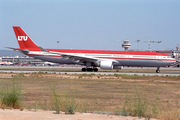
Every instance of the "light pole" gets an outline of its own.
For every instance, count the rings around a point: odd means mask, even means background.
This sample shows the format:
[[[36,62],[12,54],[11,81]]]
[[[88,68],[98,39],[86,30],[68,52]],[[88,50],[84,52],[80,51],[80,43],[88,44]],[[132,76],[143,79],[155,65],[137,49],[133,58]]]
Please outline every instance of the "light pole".
[[[60,41],[57,41],[57,47],[59,50],[59,45]]]
[[[139,42],[142,40],[137,40],[138,46],[138,51],[139,49]]]

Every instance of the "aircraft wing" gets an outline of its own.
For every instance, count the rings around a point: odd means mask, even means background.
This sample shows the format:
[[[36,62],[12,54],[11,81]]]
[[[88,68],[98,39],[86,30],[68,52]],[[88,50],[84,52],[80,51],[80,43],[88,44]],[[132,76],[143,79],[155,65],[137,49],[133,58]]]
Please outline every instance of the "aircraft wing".
[[[80,54],[74,54],[62,53],[47,51],[51,54],[60,55],[61,57],[68,60],[69,59],[73,60],[74,61],[78,61],[78,60],[82,62],[86,62],[84,61],[89,62],[94,62],[99,61],[99,58],[92,57],[90,56],[86,56],[82,54],[78,53]]]
[[[48,51],[49,53],[62,56],[62,58],[67,59],[67,60],[70,59],[74,61],[78,61],[78,60],[82,62],[93,62],[96,63],[94,62],[105,60],[105,59],[98,58],[90,56],[86,56],[85,54],[81,53],[70,54],[66,53],[61,53]],[[116,62],[118,62],[112,59],[111,61]],[[109,59],[108,59],[109,61],[111,60]]]
[[[41,47],[39,47],[41,51],[42,51],[48,54],[51,53],[49,54],[59,55],[64,59],[75,61],[80,62],[92,62],[97,63],[95,62],[106,60],[106,59],[89,56],[84,55],[86,54],[80,53],[73,53],[75,54],[69,53],[61,53],[52,51],[48,51],[45,49]],[[12,49],[15,51],[22,52],[20,53],[28,54],[29,52],[29,50],[27,49],[22,50],[15,48],[7,47],[5,48]],[[112,59],[108,59],[107,61],[111,61],[115,63],[118,61]]]

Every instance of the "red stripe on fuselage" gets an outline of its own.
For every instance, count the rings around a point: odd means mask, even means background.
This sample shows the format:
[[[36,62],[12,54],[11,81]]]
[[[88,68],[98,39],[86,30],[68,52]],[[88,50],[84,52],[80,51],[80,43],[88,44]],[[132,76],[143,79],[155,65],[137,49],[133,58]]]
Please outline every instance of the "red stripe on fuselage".
[[[125,55],[148,55],[161,56],[159,55],[164,56],[170,56],[168,55],[163,53],[149,52],[134,51],[113,51],[99,50],[76,50],[62,49],[47,49],[45,50],[50,51],[64,53],[78,53],[82,54],[80,53],[85,54],[110,54]]]

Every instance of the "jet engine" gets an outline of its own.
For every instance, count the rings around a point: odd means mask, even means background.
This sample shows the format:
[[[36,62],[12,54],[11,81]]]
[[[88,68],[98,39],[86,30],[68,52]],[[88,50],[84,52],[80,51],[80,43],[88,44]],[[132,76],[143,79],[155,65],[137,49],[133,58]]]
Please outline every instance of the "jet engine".
[[[113,69],[113,62],[111,61],[100,61],[100,68],[103,69]]]
[[[114,66],[113,69],[118,69],[116,70],[120,69],[123,69],[123,66]]]

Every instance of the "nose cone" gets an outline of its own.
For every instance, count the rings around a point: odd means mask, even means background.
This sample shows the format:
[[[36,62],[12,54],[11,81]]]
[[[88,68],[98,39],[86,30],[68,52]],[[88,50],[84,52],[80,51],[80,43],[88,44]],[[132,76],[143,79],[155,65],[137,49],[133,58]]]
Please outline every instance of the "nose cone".
[[[171,64],[174,64],[178,61],[174,58],[173,58],[169,61]]]
[[[176,64],[177,59],[176,61],[176,59],[171,57],[170,55],[167,59],[166,58],[164,62],[166,63],[166,66],[171,66],[175,64]]]
[[[174,62],[176,62],[178,61],[174,58],[173,57]]]

